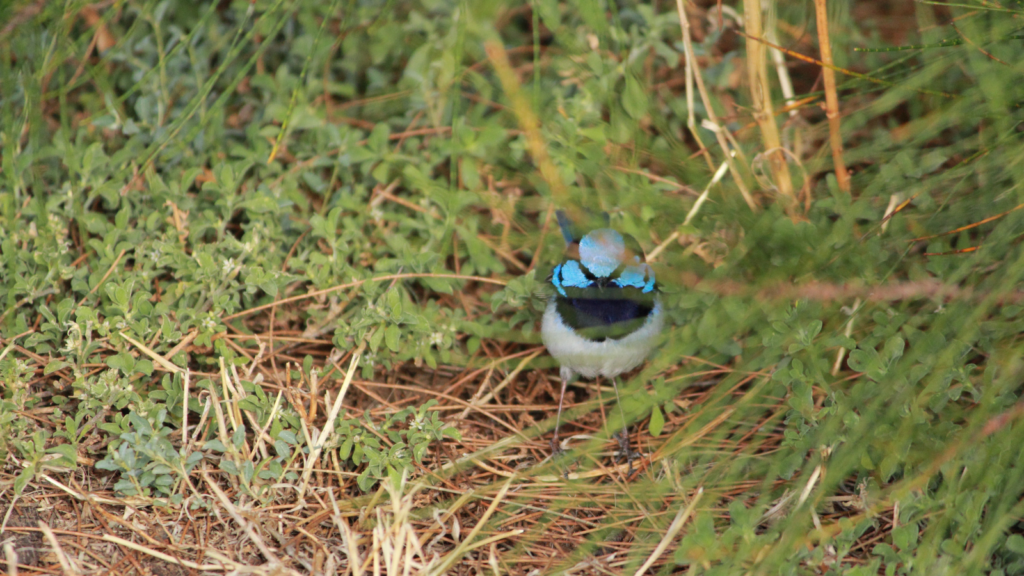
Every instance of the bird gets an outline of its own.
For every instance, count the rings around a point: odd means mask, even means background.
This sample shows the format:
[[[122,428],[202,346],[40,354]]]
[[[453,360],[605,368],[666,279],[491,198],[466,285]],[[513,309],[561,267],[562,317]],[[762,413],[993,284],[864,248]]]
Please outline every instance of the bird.
[[[542,342],[560,365],[561,390],[554,434],[551,443],[552,453],[559,453],[559,429],[564,397],[568,384],[581,376],[587,378],[603,377],[611,380],[618,400],[619,395],[617,377],[643,363],[655,346],[665,323],[665,315],[654,273],[639,244],[633,237],[610,228],[597,228],[583,235],[574,234],[574,226],[564,211],[558,210],[556,215],[566,246],[565,257],[553,268],[549,281],[556,291],[548,300],[541,324]],[[619,437],[622,454],[631,462],[627,425]]]

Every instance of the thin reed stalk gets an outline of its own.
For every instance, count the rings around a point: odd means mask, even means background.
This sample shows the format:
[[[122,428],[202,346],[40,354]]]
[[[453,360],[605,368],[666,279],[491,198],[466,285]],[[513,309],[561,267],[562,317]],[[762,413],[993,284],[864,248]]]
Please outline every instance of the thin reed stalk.
[[[782,144],[778,127],[775,119],[769,82],[767,48],[762,42],[748,42],[746,42],[748,79],[754,118],[759,127],[774,185],[785,203],[787,211],[791,211],[795,205],[795,197],[789,167],[782,149]],[[756,38],[765,38],[765,30],[760,0],[744,0],[744,27],[747,35]]]
[[[725,157],[734,180],[748,206],[753,210],[757,210],[758,206],[747,187],[739,169],[735,158],[730,153],[730,149],[726,135],[726,128],[722,126],[715,112],[708,92],[705,85],[695,56],[689,31],[690,26],[684,10],[684,0],[676,0],[677,7],[686,57],[686,65],[691,71],[707,113],[709,124],[701,124],[713,131]],[[737,147],[736,154],[742,154],[741,150]],[[688,100],[688,105],[691,105],[692,95]]]
[[[714,162],[697,129],[694,105],[694,87],[695,65],[693,51],[689,48],[692,44],[690,37],[689,24],[684,12],[682,0],[677,0],[677,8],[679,12],[683,42],[685,49],[685,91],[687,107],[687,127],[697,143],[704,158],[709,168],[714,168]]]
[[[831,50],[828,27],[828,20],[826,0],[815,0],[816,22],[820,47],[826,102],[826,116],[828,120],[830,136],[830,142],[836,178],[840,190],[850,193],[850,178],[844,162],[838,97],[837,95],[833,60]]]

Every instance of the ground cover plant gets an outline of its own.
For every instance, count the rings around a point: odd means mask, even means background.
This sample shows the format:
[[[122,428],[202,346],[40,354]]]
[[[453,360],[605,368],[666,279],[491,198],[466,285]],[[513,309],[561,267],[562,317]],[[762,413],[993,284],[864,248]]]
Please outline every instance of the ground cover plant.
[[[1021,324],[1024,314],[1022,75],[1024,5],[1017,2],[641,2],[594,0],[454,3],[429,0],[20,1],[0,5],[0,557],[7,573],[156,574],[542,574],[1024,574]],[[538,320],[552,289],[544,280],[564,247],[553,214],[559,208],[592,225],[602,220],[638,239],[658,275],[669,320],[664,341],[649,362],[623,380],[621,413],[607,381],[570,386],[562,431],[567,451],[552,459],[548,445],[558,399],[557,368],[540,343]],[[629,464],[614,457],[624,414],[640,457]]]

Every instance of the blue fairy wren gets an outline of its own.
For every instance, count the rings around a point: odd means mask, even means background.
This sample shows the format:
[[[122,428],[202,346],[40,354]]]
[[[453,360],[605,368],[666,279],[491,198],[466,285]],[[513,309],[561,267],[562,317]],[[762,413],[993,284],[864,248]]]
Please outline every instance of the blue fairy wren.
[[[564,212],[558,211],[556,215],[567,247],[565,258],[553,269],[550,280],[556,291],[547,304],[541,327],[542,340],[549,352],[560,364],[561,390],[554,434],[551,443],[553,453],[559,451],[559,427],[564,397],[568,384],[579,376],[590,378],[600,376],[611,379],[618,399],[618,376],[640,365],[651,352],[664,325],[664,314],[653,270],[647,263],[638,242],[632,237],[608,228],[595,229],[581,236],[573,232],[573,225]],[[620,437],[621,451],[630,459],[628,425]]]

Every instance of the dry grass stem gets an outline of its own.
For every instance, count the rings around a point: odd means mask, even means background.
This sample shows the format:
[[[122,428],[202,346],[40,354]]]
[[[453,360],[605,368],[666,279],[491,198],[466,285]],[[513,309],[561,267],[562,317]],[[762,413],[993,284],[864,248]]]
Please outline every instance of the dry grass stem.
[[[222,317],[222,321],[226,322],[233,319],[246,316],[265,310],[295,302],[327,295],[337,291],[349,289],[370,282],[379,282],[405,279],[426,278],[443,278],[478,282],[502,286],[508,285],[506,281],[500,279],[456,274],[430,273],[399,273],[379,276],[338,285],[332,287],[278,300],[272,303],[250,308],[234,314]]]
[[[802,505],[808,498],[823,470],[823,465],[819,464],[815,468],[812,473],[800,495],[797,502],[797,506]]]
[[[52,549],[60,565],[62,570],[65,575],[75,576],[81,573],[81,572],[74,563],[72,559],[67,556],[52,530],[46,523],[39,521],[38,526],[43,533],[45,538]]]
[[[226,494],[209,475],[204,472],[203,476],[207,485],[216,497],[222,507],[243,530],[248,538],[257,548],[264,557],[270,562],[272,567],[277,566],[283,566],[280,560],[274,553],[248,519],[244,517],[238,509],[231,501]],[[291,570],[285,569],[287,574],[298,574]]]
[[[836,178],[840,190],[847,193],[851,192],[850,177],[845,165],[843,154],[842,139],[839,104],[836,88],[835,75],[828,28],[828,16],[826,0],[814,0],[816,19],[822,64],[822,70],[826,101],[826,114],[829,126],[830,142]]]
[[[845,337],[850,338],[853,331],[857,313],[862,302],[860,298],[857,298],[849,312],[850,317],[847,323],[844,333]],[[842,366],[846,351],[846,347],[840,347],[837,353],[837,356],[832,368],[831,373],[833,376],[837,375]]]
[[[797,102],[795,92],[789,70],[785,61],[785,56],[782,51],[774,47],[770,47],[769,51],[774,65],[779,82],[780,88],[786,103],[786,110],[791,118],[798,118]],[[775,44],[779,44],[776,30],[776,26],[772,25],[767,28],[767,37],[769,41]]]
[[[498,393],[507,386],[536,358],[545,351],[543,348],[539,348],[534,352],[520,361],[520,363],[499,384],[485,394],[483,385],[478,391],[470,402],[470,406],[465,407],[459,418],[465,418],[473,408],[491,401],[495,396]],[[484,380],[485,383],[489,380]]]
[[[360,359],[366,346],[365,340],[353,354],[342,386],[332,406],[322,430],[312,439],[310,452],[307,457],[298,494],[301,500],[307,487],[315,465],[325,445],[334,432],[334,424],[341,410],[343,401],[350,386]]]
[[[677,9],[680,21],[683,41],[685,47],[685,92],[687,107],[687,126],[698,146],[702,156],[710,169],[714,167],[714,162],[698,131],[695,114],[694,79],[696,72],[696,68],[690,35],[690,25],[683,6],[683,0],[677,0]]]
[[[201,564],[187,560],[177,558],[153,549],[110,534],[103,534],[102,540],[109,542],[158,558],[166,562],[190,568],[194,570],[215,571],[223,571],[228,570],[245,572],[245,570],[240,570],[240,566],[233,562],[213,564]]]
[[[790,120],[783,125],[782,140],[785,149],[791,150],[795,157],[799,158],[803,150],[803,135],[800,128],[805,124],[799,113],[799,108],[803,104],[797,100],[789,69],[785,60],[785,54],[777,48],[769,45],[769,50],[775,69],[781,91],[785,100],[786,105],[780,112],[788,113]],[[772,14],[767,26],[766,33],[770,43],[779,44],[777,29],[779,21],[776,14]],[[808,202],[810,202],[810,184],[805,177],[804,184]]]
[[[157,367],[171,373],[183,372],[183,369],[173,364],[169,359],[170,355],[166,357],[159,354],[144,344],[127,335],[123,331],[118,334],[137,348],[154,362]]]
[[[526,96],[522,92],[519,80],[509,61],[507,52],[499,42],[490,41],[485,44],[485,49],[505,93],[516,115],[519,124],[527,139],[527,147],[536,165],[549,188],[553,202],[558,206],[570,207],[568,193],[555,165],[551,160],[543,137],[540,130],[540,123]]]
[[[721,124],[714,110],[710,96],[707,90],[695,56],[690,35],[690,25],[684,9],[684,0],[676,0],[677,11],[679,16],[688,72],[696,82],[703,103],[708,117],[707,121],[714,128],[709,128],[714,133],[723,152],[734,180],[750,210],[758,211],[758,205],[750,193],[734,158],[730,153],[730,147],[725,133],[725,128]],[[688,99],[688,106],[692,112],[692,90]],[[709,168],[713,168],[714,163],[708,159]],[[708,127],[703,121],[701,126]]]
[[[457,561],[470,551],[481,546],[484,546],[495,540],[487,539],[477,542],[476,538],[507,493],[512,483],[512,479],[508,479],[502,486],[498,493],[494,498],[486,511],[471,531],[469,535],[433,569],[429,572],[430,576],[441,576]],[[518,530],[513,533],[499,534],[496,538],[500,539],[523,532]]]
[[[789,166],[782,149],[782,143],[775,117],[774,106],[772,102],[768,71],[767,47],[762,42],[746,42],[748,86],[750,91],[754,118],[758,124],[773,179],[772,183],[786,205],[787,211],[791,213],[795,205],[795,196]],[[760,38],[764,36],[764,27],[761,0],[744,0],[744,26],[748,35]]]
[[[18,556],[16,551],[12,542],[6,541],[3,545],[4,555],[7,567],[7,576],[18,576]]]
[[[674,519],[653,552],[639,569],[635,572],[635,576],[640,576],[645,573],[664,552],[681,529],[687,520],[692,514],[704,493],[703,487],[699,487],[690,502],[685,507],[681,507]]]
[[[711,188],[720,181],[723,176],[728,165],[728,161],[725,161],[716,171],[713,177],[706,187],[689,212],[684,220],[683,225],[688,225],[698,213],[701,207],[708,197]],[[734,158],[735,154],[730,150],[730,156]]]
[[[891,195],[880,226],[880,230],[883,234],[888,226],[892,216],[902,200],[902,193],[897,192]]]

